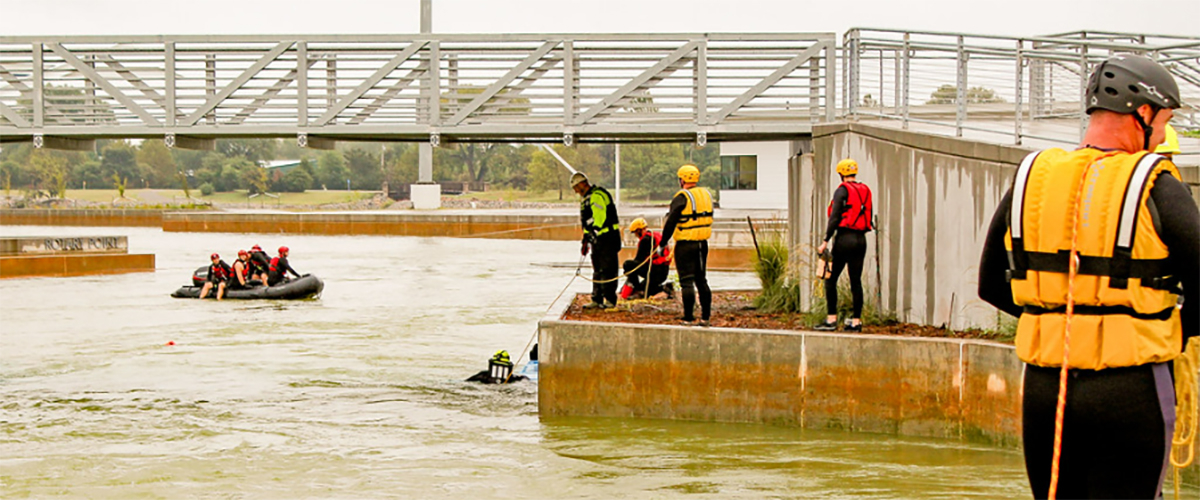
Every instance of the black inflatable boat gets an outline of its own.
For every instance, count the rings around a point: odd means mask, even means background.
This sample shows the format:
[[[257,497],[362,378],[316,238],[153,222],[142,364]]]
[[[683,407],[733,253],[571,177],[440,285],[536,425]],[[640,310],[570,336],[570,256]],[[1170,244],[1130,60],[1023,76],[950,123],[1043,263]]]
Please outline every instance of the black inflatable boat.
[[[265,286],[261,285],[243,289],[226,290],[224,295],[225,299],[251,300],[257,299],[280,300],[290,300],[314,298],[318,297],[323,289],[323,282],[317,277],[307,273],[301,277],[272,286]],[[193,286],[183,286],[170,295],[175,298],[198,298],[204,282],[208,267],[201,267],[193,276]],[[215,298],[215,286],[208,296]],[[255,281],[251,283],[259,283]]]

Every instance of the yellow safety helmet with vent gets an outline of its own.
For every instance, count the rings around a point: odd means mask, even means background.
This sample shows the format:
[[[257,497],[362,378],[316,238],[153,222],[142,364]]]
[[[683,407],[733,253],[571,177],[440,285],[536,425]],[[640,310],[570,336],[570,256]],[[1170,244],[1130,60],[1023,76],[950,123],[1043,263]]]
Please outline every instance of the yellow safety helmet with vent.
[[[648,226],[646,220],[640,217],[633,220],[629,225],[627,230],[631,233],[641,229],[646,229]]]
[[[1155,153],[1162,154],[1181,154],[1181,153],[1177,131],[1172,126],[1168,124],[1165,129],[1165,141],[1156,148]]]
[[[844,176],[856,175],[858,171],[858,165],[855,160],[847,158],[839,161],[836,167],[836,170],[839,175]]]
[[[678,169],[677,174],[682,181],[688,183],[698,183],[700,176],[700,171],[695,165],[689,164],[685,164]]]

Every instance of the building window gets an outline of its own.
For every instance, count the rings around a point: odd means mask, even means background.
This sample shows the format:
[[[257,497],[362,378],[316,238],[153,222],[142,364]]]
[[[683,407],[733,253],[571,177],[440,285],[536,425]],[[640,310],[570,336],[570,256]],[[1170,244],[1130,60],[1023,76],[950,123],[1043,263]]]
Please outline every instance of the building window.
[[[721,174],[722,178],[721,189],[730,190],[757,190],[757,156],[751,155],[747,156],[721,156]]]

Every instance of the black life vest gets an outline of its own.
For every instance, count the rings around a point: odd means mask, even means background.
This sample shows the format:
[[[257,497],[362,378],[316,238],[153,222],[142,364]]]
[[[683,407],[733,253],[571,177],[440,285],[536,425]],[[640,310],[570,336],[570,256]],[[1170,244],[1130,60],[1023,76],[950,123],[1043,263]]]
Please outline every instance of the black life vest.
[[[848,194],[845,209],[837,227],[861,231],[868,231],[872,230],[871,221],[873,212],[871,191],[865,184],[858,182],[843,182],[839,187],[845,187]],[[827,209],[827,216],[832,217],[833,202],[831,201]]]

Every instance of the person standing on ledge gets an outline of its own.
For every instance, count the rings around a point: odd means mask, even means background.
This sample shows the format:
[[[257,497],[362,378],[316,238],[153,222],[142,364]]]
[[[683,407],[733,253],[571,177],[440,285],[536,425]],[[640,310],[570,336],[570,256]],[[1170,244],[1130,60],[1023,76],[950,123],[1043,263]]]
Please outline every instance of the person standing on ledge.
[[[818,248],[818,253],[825,253],[832,240],[832,273],[825,281],[827,318],[813,329],[819,331],[833,331],[837,329],[838,298],[837,283],[843,269],[848,265],[853,304],[852,316],[848,320],[845,330],[851,332],[862,332],[861,314],[863,307],[862,274],[867,245],[866,233],[870,231],[873,212],[871,190],[864,184],[857,181],[858,163],[852,159],[844,159],[837,164],[836,170],[843,181],[836,190],[827,211],[829,219],[824,240]]]
[[[587,256],[590,250],[593,270],[593,284],[592,301],[583,308],[616,308],[618,283],[619,253],[621,246],[620,228],[616,204],[608,191],[601,187],[591,185],[586,175],[581,172],[574,172],[571,177],[571,187],[581,198],[580,208],[583,237],[581,248],[581,255]]]
[[[1028,155],[1018,168],[1012,189],[1003,197],[991,221],[981,258],[978,294],[983,300],[1018,318],[1016,355],[1026,363],[1023,381],[1023,448],[1030,485],[1035,498],[1159,498],[1167,470],[1176,416],[1171,364],[1200,324],[1200,213],[1171,160],[1150,152],[1164,140],[1165,127],[1180,104],[1178,87],[1170,73],[1152,59],[1123,53],[1097,65],[1084,91],[1090,120],[1081,145],[1074,150],[1050,149]]]
[[[673,236],[677,241],[675,248],[675,263],[679,278],[683,304],[683,317],[679,320],[684,323],[696,322],[693,314],[697,290],[699,294],[701,310],[700,326],[709,326],[711,311],[711,293],[706,276],[708,244],[713,222],[713,205],[712,196],[706,188],[698,186],[700,171],[695,165],[685,164],[678,169],[677,174],[681,188],[672,200],[662,233],[662,237],[656,255],[661,257],[667,255],[667,246]]]

